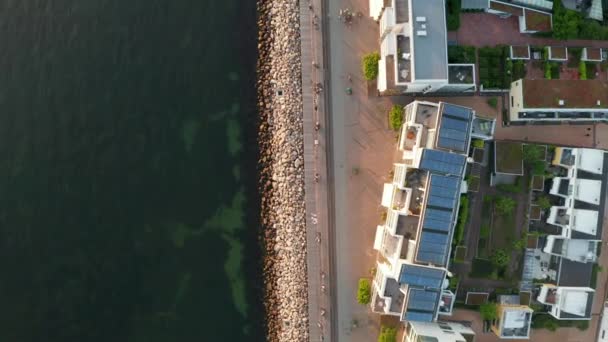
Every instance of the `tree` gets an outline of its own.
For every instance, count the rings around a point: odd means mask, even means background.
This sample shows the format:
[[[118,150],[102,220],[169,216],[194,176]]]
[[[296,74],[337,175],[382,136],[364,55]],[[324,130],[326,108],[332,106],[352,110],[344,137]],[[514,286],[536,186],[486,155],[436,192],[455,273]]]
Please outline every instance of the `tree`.
[[[504,196],[498,196],[495,202],[495,208],[500,215],[505,216],[512,214],[513,211],[516,205],[516,204],[515,200],[510,197]]]
[[[395,328],[384,326],[381,327],[381,332],[378,338],[378,342],[396,342],[396,338],[397,332]]]
[[[582,22],[582,17],[578,12],[570,10],[565,9],[561,3],[561,0],[554,1],[553,30],[553,37],[561,40],[570,39],[578,38],[579,28]]]
[[[486,302],[488,303],[481,304],[479,309],[483,320],[493,320],[497,319],[497,307],[496,303],[490,302]]]
[[[496,109],[497,107],[497,103],[498,103],[497,99],[498,98],[492,97],[487,100],[488,105],[491,106],[491,107]]]
[[[378,65],[380,58],[380,56],[378,52],[374,52],[363,56],[362,65],[363,72],[365,79],[369,81],[374,80],[378,77],[379,69]]]
[[[398,131],[401,127],[403,123],[404,117],[404,110],[403,106],[399,105],[394,105],[391,109],[389,113],[389,124],[392,130]]]
[[[543,209],[548,209],[552,206],[550,201],[548,197],[544,196],[542,196],[537,199],[537,205],[541,207]]]
[[[494,253],[491,258],[492,263],[497,267],[501,267],[500,268],[504,267],[508,265],[510,261],[510,255],[503,249],[497,249]]]
[[[369,280],[364,278],[361,278],[358,283],[358,287],[357,298],[358,303],[363,304],[365,305],[370,303],[371,299],[371,286]]]

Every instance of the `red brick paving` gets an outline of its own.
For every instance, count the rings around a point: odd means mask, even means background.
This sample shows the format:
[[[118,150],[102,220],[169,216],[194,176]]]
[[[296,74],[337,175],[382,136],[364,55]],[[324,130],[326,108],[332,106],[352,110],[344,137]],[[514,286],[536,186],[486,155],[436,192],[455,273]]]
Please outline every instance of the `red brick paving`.
[[[450,32],[447,37],[451,40],[456,40],[460,45],[485,46],[493,46],[502,44],[507,45],[517,45],[560,46],[595,47],[599,47],[608,48],[608,41],[594,40],[564,40],[562,41],[549,38],[536,37],[529,34],[523,34],[519,32],[518,18],[513,16],[509,18],[503,19],[496,15],[485,13],[461,13],[461,28],[456,32]]]

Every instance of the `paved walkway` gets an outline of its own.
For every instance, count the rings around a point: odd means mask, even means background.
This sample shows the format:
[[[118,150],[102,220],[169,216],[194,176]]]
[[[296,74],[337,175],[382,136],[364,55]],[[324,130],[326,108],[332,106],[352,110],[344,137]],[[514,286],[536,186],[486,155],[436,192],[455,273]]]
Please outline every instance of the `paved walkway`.
[[[313,85],[325,83],[324,76],[323,39],[322,34],[324,26],[320,19],[322,16],[322,0],[300,1],[300,21],[303,107],[305,190],[305,200],[307,223],[307,261],[308,283],[309,341],[332,341],[333,321],[335,314],[331,301],[333,275],[330,268],[332,247],[331,220],[331,202],[329,198],[328,156],[326,152],[331,143],[328,138],[326,103],[324,93],[318,94],[313,90]],[[321,128],[315,128],[318,122]]]
[[[509,18],[503,19],[496,15],[485,13],[461,13],[461,26],[457,32],[448,32],[448,39],[452,41],[457,41],[459,45],[469,45],[481,47],[486,46],[493,46],[502,44],[507,45],[527,45],[550,46],[594,47],[608,48],[608,41],[603,40],[557,40],[550,38],[536,37],[529,34],[523,34],[519,32],[518,18],[513,16]]]
[[[329,73],[330,83],[328,90],[331,100],[330,106],[334,185],[335,221],[335,295],[337,314],[337,340],[341,342],[365,342],[377,340],[380,324],[380,316],[372,314],[369,307],[356,303],[357,280],[362,277],[370,277],[370,270],[374,266],[376,254],[372,248],[376,227],[380,222],[380,206],[383,182],[388,181],[388,173],[392,166],[392,159],[396,146],[395,133],[388,129],[387,114],[394,98],[376,97],[375,85],[369,85],[362,77],[360,62],[363,54],[378,50],[378,25],[368,15],[368,0],[328,0],[329,49],[330,63]],[[339,11],[346,8],[363,15],[355,20],[349,28],[338,19]],[[352,87],[354,93],[348,96],[345,92],[345,87]],[[408,101],[402,97],[399,101]],[[347,80],[350,74],[352,81]]]

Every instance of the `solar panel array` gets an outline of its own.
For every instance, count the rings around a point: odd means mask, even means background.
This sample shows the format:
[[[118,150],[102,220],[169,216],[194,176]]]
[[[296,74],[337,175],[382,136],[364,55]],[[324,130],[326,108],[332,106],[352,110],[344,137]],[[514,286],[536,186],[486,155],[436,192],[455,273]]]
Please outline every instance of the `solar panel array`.
[[[447,104],[443,104],[442,108],[441,120],[439,128],[438,147],[461,152],[466,152],[466,151],[470,137],[470,129],[472,117],[472,110],[464,107]]]
[[[406,320],[413,321],[425,321],[429,322],[433,320],[439,303],[440,294],[437,290],[410,289],[408,299],[407,306],[404,317]]]
[[[445,266],[446,262],[449,244],[449,235],[444,233],[436,233],[423,230],[420,240],[420,244],[417,255],[416,260],[420,262],[433,263],[431,264]]]
[[[463,174],[466,161],[466,156],[439,150],[425,149],[423,152],[420,164],[420,168],[431,172],[437,172],[442,174],[461,175]]]
[[[423,215],[422,222],[422,231],[416,256],[416,260],[420,262],[430,263],[443,266],[447,263],[447,256],[455,220],[456,209],[458,205],[460,184],[460,178],[433,174],[430,177],[429,193],[426,199],[426,208]]]
[[[434,174],[430,176],[429,196],[428,194],[427,206],[437,207],[438,208],[452,210],[457,203],[458,197],[460,190],[461,182],[459,178]]]
[[[401,268],[399,279],[399,284],[407,284],[410,286],[414,286],[426,288],[439,289],[441,288],[445,277],[445,272],[444,270],[409,264],[404,264]]]

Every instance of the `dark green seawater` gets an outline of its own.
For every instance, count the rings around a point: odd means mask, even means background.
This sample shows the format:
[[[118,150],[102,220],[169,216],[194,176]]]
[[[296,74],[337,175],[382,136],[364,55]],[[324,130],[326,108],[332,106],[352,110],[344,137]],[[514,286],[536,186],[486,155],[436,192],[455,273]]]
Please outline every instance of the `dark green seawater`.
[[[263,341],[260,294],[256,180],[255,107],[256,19],[254,0],[0,0],[0,306],[0,342],[56,342]]]

